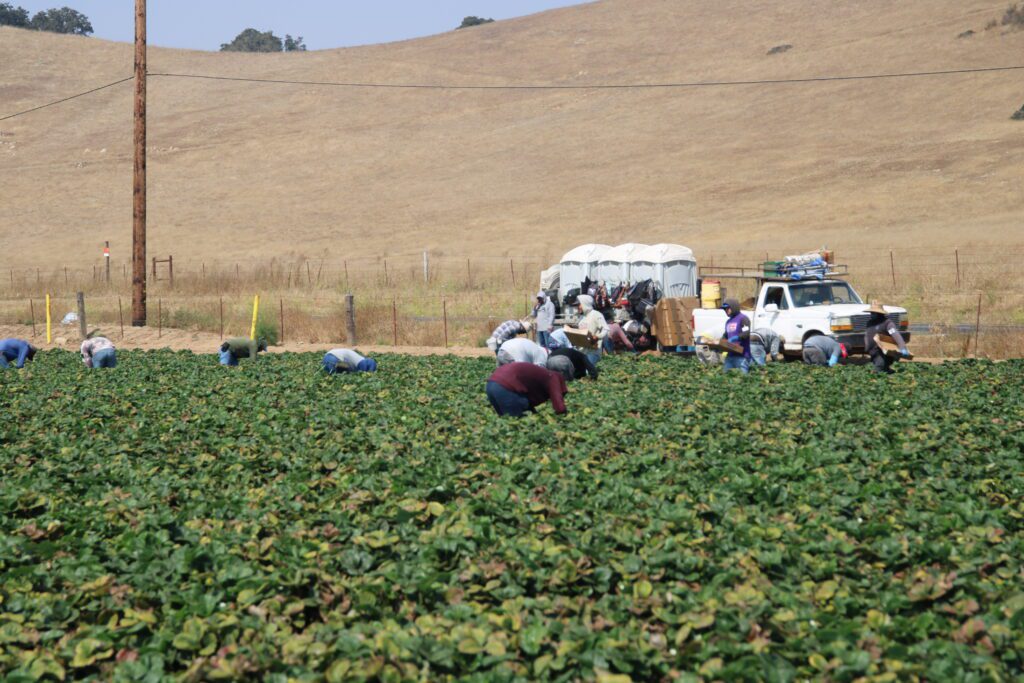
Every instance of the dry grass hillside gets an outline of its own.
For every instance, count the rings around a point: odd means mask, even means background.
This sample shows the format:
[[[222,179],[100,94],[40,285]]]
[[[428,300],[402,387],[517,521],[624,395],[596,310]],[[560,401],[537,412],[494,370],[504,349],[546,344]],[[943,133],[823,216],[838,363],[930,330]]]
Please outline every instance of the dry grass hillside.
[[[828,245],[849,251],[873,246],[988,247],[1024,244],[1024,123],[1009,118],[1024,102],[1024,71],[989,74],[831,83],[635,91],[438,91],[357,89],[156,78],[150,82],[150,253],[223,260],[297,256],[402,254],[427,247],[446,255],[555,255],[581,241],[676,241],[720,253],[734,247],[755,250]],[[828,0],[604,0],[594,3],[412,41],[301,54],[253,55],[150,49],[150,70],[278,79],[467,84],[581,84],[784,78],[1024,64],[1024,31],[983,28],[1005,11],[1005,0],[867,0],[839,3]],[[126,85],[0,124],[0,224],[6,264],[91,261],[106,238],[123,257],[131,244],[131,85]],[[0,115],[131,75],[131,45],[0,28]],[[768,50],[783,43],[794,47],[769,57]]]

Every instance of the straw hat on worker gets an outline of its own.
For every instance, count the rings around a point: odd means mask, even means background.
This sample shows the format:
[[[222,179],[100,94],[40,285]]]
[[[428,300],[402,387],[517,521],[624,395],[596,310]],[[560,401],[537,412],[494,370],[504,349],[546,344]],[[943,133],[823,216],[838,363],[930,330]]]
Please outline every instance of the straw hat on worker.
[[[864,311],[868,313],[873,313],[883,315],[888,315],[888,312],[880,302],[876,300],[872,300],[868,308]]]

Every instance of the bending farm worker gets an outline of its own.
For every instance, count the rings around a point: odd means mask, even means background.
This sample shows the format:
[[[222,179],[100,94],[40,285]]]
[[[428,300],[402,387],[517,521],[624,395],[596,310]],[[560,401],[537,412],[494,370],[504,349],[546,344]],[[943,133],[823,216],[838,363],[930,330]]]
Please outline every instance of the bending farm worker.
[[[547,348],[551,350],[562,348],[572,348],[572,344],[565,333],[563,328],[558,328],[551,332],[549,336],[549,341]]]
[[[509,320],[504,322],[495,329],[486,343],[488,348],[496,353],[503,343],[512,339],[521,334],[528,334],[532,326],[529,322],[525,322],[517,320]]]
[[[365,357],[353,350],[344,348],[330,350],[324,357],[322,363],[322,369],[330,375],[342,372],[348,373],[367,372],[376,372],[378,368],[377,361]]]
[[[597,349],[586,353],[594,365],[599,360],[609,331],[607,322],[602,314],[594,308],[594,298],[588,295],[579,295],[578,300],[581,314],[584,316],[579,325],[580,329],[586,331],[589,339],[597,344]]]
[[[527,338],[516,338],[503,343],[497,353],[497,360],[498,366],[516,362],[530,363],[546,368],[548,357],[548,351]]]
[[[500,366],[491,376],[486,385],[486,395],[492,407],[499,416],[521,417],[528,412],[536,412],[536,407],[550,400],[555,413],[563,416],[567,411],[563,398],[568,392],[564,377],[560,374],[530,363],[516,363]]]
[[[14,363],[16,368],[23,368],[26,361],[32,361],[38,350],[25,340],[12,338],[0,340],[0,368],[5,369],[10,368],[10,363]]]
[[[586,355],[575,349],[560,349],[551,351],[547,365],[547,369],[562,373],[567,382],[576,379],[580,379],[589,375],[591,379],[596,380],[599,373],[596,366]]]
[[[749,372],[751,359],[750,340],[751,327],[749,319],[742,313],[737,299],[728,299],[722,306],[728,317],[723,338],[732,343],[742,347],[742,352],[728,351],[723,363],[723,371],[727,372],[734,369],[738,369],[745,374]]]
[[[248,359],[255,361],[258,353],[263,352],[267,350],[267,345],[265,340],[261,339],[257,341],[244,337],[235,337],[227,340],[223,342],[220,348],[219,361],[221,365],[230,366],[237,366],[240,359]]]
[[[751,331],[750,342],[751,359],[756,366],[765,366],[768,360],[780,361],[784,358],[780,351],[781,337],[771,329],[766,327],[762,327]]]
[[[109,339],[101,336],[97,336],[88,338],[83,342],[80,349],[84,365],[88,368],[115,368],[117,364],[115,347]]]
[[[554,322],[556,313],[554,304],[544,291],[539,291],[536,296],[536,302],[532,314],[535,321],[537,333],[537,342],[543,347],[550,348],[550,335],[554,328]]]
[[[884,307],[878,301],[872,301],[866,312],[870,315],[865,332],[865,350],[872,362],[873,370],[877,372],[892,373],[892,365],[898,360],[888,356],[877,344],[875,337],[880,334],[888,335],[897,345],[901,357],[908,357],[910,353],[896,323],[890,318]]]
[[[834,367],[847,358],[847,351],[845,346],[833,338],[823,335],[818,335],[807,339],[804,343],[802,353],[803,362],[809,365],[825,367]]]

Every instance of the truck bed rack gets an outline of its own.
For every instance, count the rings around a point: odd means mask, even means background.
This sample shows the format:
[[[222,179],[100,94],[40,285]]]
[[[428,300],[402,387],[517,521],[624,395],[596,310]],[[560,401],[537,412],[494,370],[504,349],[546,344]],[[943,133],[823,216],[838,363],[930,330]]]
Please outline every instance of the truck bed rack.
[[[817,281],[820,274],[824,279],[841,279],[849,276],[849,269],[847,265],[831,265],[827,271],[819,272],[810,277],[796,279],[779,275],[768,274],[768,262],[755,267],[739,267],[721,266],[699,267],[698,271],[701,279],[751,279],[761,282],[796,282]]]

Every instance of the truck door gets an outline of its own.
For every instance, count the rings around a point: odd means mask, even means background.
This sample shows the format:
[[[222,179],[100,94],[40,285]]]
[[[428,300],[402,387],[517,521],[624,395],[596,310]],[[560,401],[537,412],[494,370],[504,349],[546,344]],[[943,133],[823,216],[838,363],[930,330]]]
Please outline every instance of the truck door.
[[[789,298],[788,288],[782,285],[773,285],[769,284],[764,286],[761,303],[756,308],[754,319],[754,328],[766,327],[772,329],[788,343],[792,343],[795,338],[799,345],[800,337],[795,337],[792,328],[792,316],[789,312],[793,308]]]

